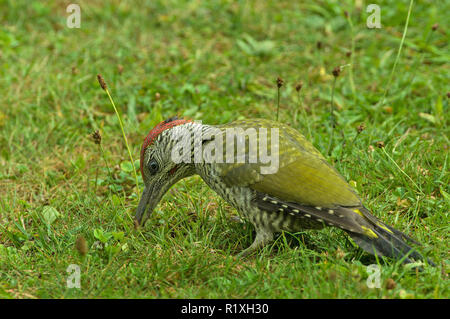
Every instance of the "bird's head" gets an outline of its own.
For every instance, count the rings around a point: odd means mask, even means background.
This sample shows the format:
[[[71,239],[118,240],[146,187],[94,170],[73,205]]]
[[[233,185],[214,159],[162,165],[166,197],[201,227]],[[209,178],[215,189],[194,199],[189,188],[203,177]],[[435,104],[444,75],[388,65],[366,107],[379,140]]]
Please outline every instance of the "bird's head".
[[[139,224],[144,224],[148,217],[157,205],[163,196],[171,186],[181,179],[194,174],[193,165],[181,162],[177,163],[172,158],[172,149],[175,143],[179,142],[175,128],[188,123],[192,123],[191,121],[174,117],[160,123],[152,129],[145,139],[141,149],[140,158],[140,169],[145,186],[136,213],[135,218]]]

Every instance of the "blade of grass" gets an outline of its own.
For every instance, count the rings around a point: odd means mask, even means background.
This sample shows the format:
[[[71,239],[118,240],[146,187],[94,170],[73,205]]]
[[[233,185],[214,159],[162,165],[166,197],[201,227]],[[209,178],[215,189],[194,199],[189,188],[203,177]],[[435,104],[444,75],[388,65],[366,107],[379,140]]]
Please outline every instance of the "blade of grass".
[[[354,102],[356,98],[356,90],[354,82],[353,73],[354,62],[355,48],[355,42],[354,27],[351,18],[349,14],[345,14],[350,27],[351,39],[350,63],[349,77],[350,85],[352,92]]]
[[[377,106],[383,106],[385,102],[392,80],[396,67],[400,58],[400,57],[405,39],[407,33],[409,22],[410,17],[412,10],[414,0],[410,0],[410,2],[407,16],[404,28],[402,37],[394,63],[387,83],[385,87],[385,89],[382,98]]]
[[[384,153],[388,158],[397,168],[401,173],[409,179],[412,183],[419,191],[422,195],[425,195],[421,189],[407,173],[402,169],[400,167],[395,161],[386,151],[384,147],[380,148],[382,149]]]

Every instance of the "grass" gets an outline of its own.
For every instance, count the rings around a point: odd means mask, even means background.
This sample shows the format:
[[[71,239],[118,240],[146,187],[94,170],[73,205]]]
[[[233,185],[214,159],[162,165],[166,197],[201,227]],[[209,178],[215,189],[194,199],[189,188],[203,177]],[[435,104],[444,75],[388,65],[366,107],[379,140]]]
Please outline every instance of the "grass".
[[[66,1],[1,1],[0,16],[0,202],[0,297],[5,298],[141,298],[448,298],[449,189],[448,88],[449,81],[447,20],[448,4],[443,1],[416,1],[412,8],[406,36],[402,39],[410,1],[380,1],[382,29],[368,29],[365,24],[368,14],[363,1],[261,1],[251,4],[233,1],[152,1],[146,4],[129,1],[81,1],[81,29],[66,28]],[[285,81],[280,94],[279,119],[306,134],[311,128],[311,141],[325,155],[330,137],[330,104],[333,67],[346,65],[336,82],[333,101],[336,126],[329,160],[356,189],[374,215],[423,243],[422,252],[438,264],[435,268],[426,266],[420,274],[392,260],[378,260],[362,252],[337,228],[280,235],[274,244],[244,261],[234,256],[251,244],[254,234],[250,224],[233,222],[236,212],[196,177],[181,181],[170,190],[143,229],[135,230],[132,220],[138,202],[136,185],[132,166],[114,110],[97,83],[96,74],[103,74],[121,116],[133,158],[137,158],[143,138],[154,125],[175,113],[214,125],[252,116],[273,119],[277,106],[275,79],[279,76]],[[67,268],[71,263],[81,266],[81,289],[67,288]],[[366,266],[379,263],[381,268],[381,288],[368,288]],[[103,152],[90,137],[95,129],[101,131]],[[84,256],[75,247],[79,237],[85,238],[88,250]],[[302,80],[301,103],[294,86]],[[356,128],[365,122],[366,129],[358,135]],[[435,22],[442,26],[432,32]],[[376,147],[382,141],[385,148]]]

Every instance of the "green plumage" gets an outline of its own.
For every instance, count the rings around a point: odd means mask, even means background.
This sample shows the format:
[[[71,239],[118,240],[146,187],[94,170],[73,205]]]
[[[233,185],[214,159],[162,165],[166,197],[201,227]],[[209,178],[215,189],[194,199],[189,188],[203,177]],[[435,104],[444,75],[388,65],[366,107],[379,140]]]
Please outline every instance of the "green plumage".
[[[253,164],[249,163],[219,164],[223,166],[223,178],[226,183],[235,186],[247,186],[257,191],[275,196],[285,201],[290,201],[312,206],[334,207],[338,205],[345,206],[358,206],[361,201],[345,180],[326,160],[319,151],[296,130],[284,124],[272,121],[260,119],[236,121],[219,128],[241,128],[245,130],[251,128],[259,129],[264,128],[268,129],[275,128],[279,129],[279,168],[276,174],[261,175],[261,167],[268,165],[260,162]],[[271,135],[267,133],[267,149],[271,153]],[[248,143],[245,150],[248,152]]]
[[[279,159],[279,168],[275,174],[262,174],[260,169],[268,164],[259,162],[255,163],[216,163],[221,178],[227,187],[237,187],[248,188],[256,194],[253,203],[261,210],[252,212],[262,216],[250,218],[257,230],[257,236],[253,244],[244,254],[252,252],[256,248],[265,245],[274,232],[282,230],[296,231],[310,228],[319,229],[325,226],[334,226],[344,230],[366,251],[386,256],[400,258],[405,256],[406,263],[422,257],[408,245],[407,241],[414,242],[410,237],[386,225],[372,215],[362,204],[360,198],[335,168],[330,165],[323,156],[306,138],[293,128],[281,123],[259,119],[237,121],[217,127],[225,134],[227,129],[238,128],[245,130],[252,128],[256,129],[259,141],[259,128],[269,129],[275,128],[279,130],[278,148],[275,152]],[[228,146],[224,137],[224,154],[236,149],[236,143]],[[249,139],[247,135],[245,146],[246,159],[249,159]],[[271,153],[271,135],[267,133],[267,150]],[[281,218],[277,225],[274,225],[277,218]]]
[[[293,232],[305,229],[318,229],[328,226],[337,227],[347,232],[361,248],[372,254],[400,258],[407,262],[423,258],[420,254],[410,247],[408,242],[416,242],[406,235],[385,224],[372,215],[363,205],[360,198],[340,174],[326,160],[317,149],[296,130],[284,124],[262,119],[242,120],[223,125],[213,126],[176,119],[172,119],[161,123],[151,131],[141,151],[141,168],[144,175],[145,189],[136,215],[138,222],[142,221],[147,208],[153,210],[165,192],[180,179],[195,174],[199,174],[207,184],[234,207],[255,226],[256,236],[253,244],[242,253],[246,255],[267,244],[273,239],[275,233],[285,230]],[[198,155],[197,147],[201,144],[203,151],[199,161],[174,163],[171,156],[173,147],[182,141],[186,141],[181,145],[189,150],[194,158]],[[192,142],[186,137],[199,135],[202,139]],[[214,153],[214,161],[209,161],[205,155]]]

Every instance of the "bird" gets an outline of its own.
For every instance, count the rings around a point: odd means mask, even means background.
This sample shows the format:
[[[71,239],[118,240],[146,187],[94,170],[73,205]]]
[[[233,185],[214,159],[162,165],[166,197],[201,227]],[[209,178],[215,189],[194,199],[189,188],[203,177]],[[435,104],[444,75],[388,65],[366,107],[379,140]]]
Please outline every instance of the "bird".
[[[265,119],[246,119],[220,125],[209,125],[175,116],[163,121],[154,127],[145,138],[140,151],[140,169],[145,186],[136,211],[135,222],[139,225],[143,225],[168,190],[181,179],[198,174],[208,186],[238,211],[240,215],[254,226],[255,234],[252,244],[239,254],[245,258],[273,241],[276,234],[283,231],[296,232],[308,229],[321,229],[325,227],[336,227],[347,233],[360,248],[373,255],[390,257],[408,263],[423,260],[423,256],[410,245],[420,245],[416,240],[381,221],[364,206],[360,197],[344,178],[301,133],[289,125]]]

